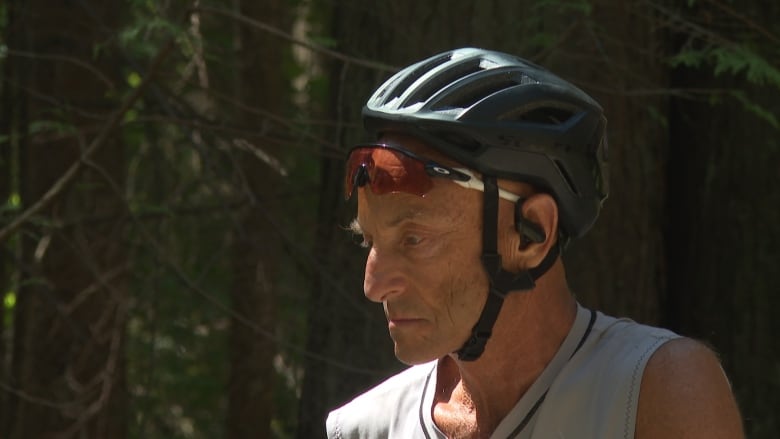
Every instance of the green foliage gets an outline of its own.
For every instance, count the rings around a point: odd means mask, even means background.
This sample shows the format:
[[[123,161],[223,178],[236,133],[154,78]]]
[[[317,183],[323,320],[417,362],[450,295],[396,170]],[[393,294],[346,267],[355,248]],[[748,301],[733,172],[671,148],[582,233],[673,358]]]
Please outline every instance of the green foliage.
[[[711,67],[715,76],[729,74],[733,76],[743,75],[748,82],[758,85],[769,85],[780,89],[780,70],[768,62],[765,58],[754,51],[744,47],[722,46],[711,46],[704,49],[689,49],[683,50],[671,57],[669,61],[673,67],[683,66],[697,68]]]
[[[212,193],[197,167],[186,166],[198,152],[183,147],[183,138],[174,143],[156,142],[136,144],[133,163],[137,172],[131,175],[133,199],[131,205],[138,224],[130,232],[138,250],[134,270],[135,299],[128,328],[128,381],[130,385],[132,419],[130,437],[212,438],[222,436],[224,412],[228,357],[226,339],[228,316],[212,303],[229,303],[225,294],[229,281],[229,255],[225,254],[226,231],[230,230],[229,212],[222,212],[206,222],[176,212],[175,207],[200,205],[214,202]],[[164,130],[159,137],[171,140],[170,135],[182,136],[186,133],[176,130]]]
[[[741,90],[732,90],[730,93],[735,99],[739,101],[743,108],[760,119],[766,122],[776,129],[780,129],[780,123],[778,122],[777,115],[770,110],[760,105],[743,91]]]
[[[766,57],[748,47],[729,44],[709,45],[701,49],[687,48],[680,51],[668,59],[672,67],[685,67],[703,70],[711,69],[712,74],[717,77],[726,75],[745,82],[727,90],[727,94],[739,102],[743,109],[769,124],[776,129],[780,129],[780,124],[775,113],[758,102],[755,95],[748,92],[748,88],[769,87],[780,90],[780,69],[769,62]],[[712,105],[722,102],[722,96],[714,92],[709,98]]]
[[[15,291],[8,291],[3,294],[0,294],[0,299],[2,299],[2,307],[0,310],[0,325],[2,325],[0,332],[5,332],[13,328],[14,314],[17,299]]]
[[[336,48],[338,46],[338,42],[335,38],[324,35],[315,34],[309,33],[311,34],[307,34],[307,39],[311,42],[321,47],[332,49]]]
[[[212,150],[213,156],[203,156],[212,144],[193,145],[194,130],[185,123],[180,126],[170,115],[171,105],[177,106],[181,122],[200,116],[180,104],[161,101],[159,91],[175,88],[184,96],[197,89],[181,75],[190,71],[189,62],[197,50],[175,4],[139,0],[133,2],[132,18],[119,36],[120,46],[138,61],[124,72],[126,84],[119,94],[124,96],[140,84],[147,60],[155,56],[168,36],[176,34],[175,54],[155,80],[156,94],[149,95],[124,115],[122,133],[128,164],[126,202],[133,219],[127,237],[134,255],[131,290],[134,294],[127,330],[127,379],[130,392],[128,434],[130,438],[211,438],[224,436],[227,379],[229,362],[227,336],[230,325],[225,309],[229,308],[230,262],[226,241],[233,224],[232,213],[220,188],[230,184],[219,152]]]
[[[60,135],[74,135],[79,132],[73,124],[62,120],[35,120],[30,123],[29,128],[29,133],[33,135],[44,133],[52,133]]]
[[[173,35],[183,35],[184,31],[178,23],[168,20],[163,13],[156,13],[156,7],[150,7],[145,10],[134,10],[135,20],[129,23],[118,35],[118,42],[120,46],[136,57],[149,58],[155,55],[159,48],[159,40],[163,37]]]
[[[15,192],[10,195],[6,201],[0,208],[0,214],[4,214],[7,212],[11,212],[18,211],[21,207],[21,199],[18,193]]]
[[[140,84],[142,80],[140,75],[136,72],[130,72],[127,76],[127,84],[132,88],[137,88]]]
[[[656,105],[648,105],[645,110],[648,112],[649,118],[655,121],[664,129],[668,129],[669,125],[669,121],[667,115],[661,111]]]
[[[147,264],[138,263],[139,276],[136,283],[143,293],[138,295],[128,327],[128,379],[132,395],[130,437],[202,438],[221,437],[224,425],[218,421],[223,418],[224,394],[227,373],[225,332],[228,325],[222,314],[204,302],[178,280],[172,269],[159,265],[159,255],[149,255]],[[203,282],[202,287],[212,293],[219,293],[219,283]]]

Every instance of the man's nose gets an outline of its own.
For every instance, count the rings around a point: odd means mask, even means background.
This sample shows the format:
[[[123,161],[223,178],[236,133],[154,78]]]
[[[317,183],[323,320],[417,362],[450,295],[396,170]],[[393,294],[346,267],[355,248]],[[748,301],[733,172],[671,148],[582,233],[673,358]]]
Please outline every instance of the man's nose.
[[[366,264],[364,282],[364,291],[365,295],[369,300],[380,303],[384,302],[392,295],[402,293],[405,287],[406,282],[401,270],[399,269],[398,264],[391,255],[381,254],[372,248],[369,253]]]

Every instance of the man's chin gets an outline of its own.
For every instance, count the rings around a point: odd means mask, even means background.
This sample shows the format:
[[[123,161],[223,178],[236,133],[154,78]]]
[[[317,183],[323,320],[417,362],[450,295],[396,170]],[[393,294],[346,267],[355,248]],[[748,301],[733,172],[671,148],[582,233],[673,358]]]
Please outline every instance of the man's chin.
[[[396,342],[395,347],[395,355],[398,360],[403,363],[410,366],[424,364],[441,358],[447,354],[447,352],[442,352],[426,351],[422,349],[417,350],[400,347]]]

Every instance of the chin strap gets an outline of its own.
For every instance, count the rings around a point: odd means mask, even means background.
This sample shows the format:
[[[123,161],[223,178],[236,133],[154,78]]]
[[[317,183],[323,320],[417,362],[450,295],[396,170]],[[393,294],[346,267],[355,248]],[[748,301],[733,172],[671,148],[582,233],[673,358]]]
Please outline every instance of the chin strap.
[[[497,249],[498,229],[498,205],[499,199],[496,178],[492,176],[483,176],[484,185],[483,218],[483,251],[481,259],[489,279],[489,289],[486,302],[479,319],[473,329],[471,336],[457,353],[459,359],[465,361],[472,361],[478,359],[484,351],[486,343],[492,334],[492,329],[498,316],[505,297],[510,291],[526,291],[535,288],[535,280],[547,272],[556,260],[559,254],[558,245],[553,246],[540,264],[536,267],[516,273],[508,272],[502,268],[501,257]]]

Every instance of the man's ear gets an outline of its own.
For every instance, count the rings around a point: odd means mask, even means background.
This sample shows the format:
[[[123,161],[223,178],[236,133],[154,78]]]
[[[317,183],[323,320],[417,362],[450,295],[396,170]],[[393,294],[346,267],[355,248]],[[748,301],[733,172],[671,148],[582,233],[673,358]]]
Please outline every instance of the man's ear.
[[[544,242],[546,238],[546,234],[543,228],[525,217],[522,210],[523,203],[524,199],[522,198],[515,203],[515,210],[514,217],[515,229],[519,235],[520,243],[519,247],[523,248],[526,242],[536,243],[540,243]]]
[[[518,200],[515,205],[514,213],[515,235],[511,241],[514,248],[508,250],[512,260],[511,265],[515,270],[528,269],[538,266],[550,250],[553,245],[557,245],[558,211],[557,204],[550,194],[538,193],[525,198]]]

